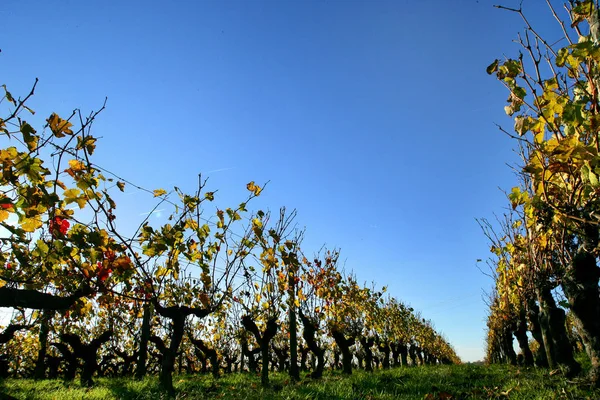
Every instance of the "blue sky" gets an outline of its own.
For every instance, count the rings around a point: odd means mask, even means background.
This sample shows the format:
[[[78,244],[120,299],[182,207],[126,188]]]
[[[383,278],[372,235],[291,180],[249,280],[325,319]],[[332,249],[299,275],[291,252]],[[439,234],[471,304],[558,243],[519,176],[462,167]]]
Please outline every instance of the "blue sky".
[[[347,268],[355,271],[360,279],[388,286],[391,294],[423,312],[450,341],[464,361],[483,358],[486,309],[481,292],[493,283],[478,271],[475,260],[487,258],[488,246],[474,219],[502,211],[507,202],[498,187],[509,190],[516,180],[505,163],[514,162],[513,145],[493,124],[513,125],[503,112],[507,91],[484,70],[497,57],[516,55],[517,47],[511,42],[524,25],[517,15],[494,9],[490,0],[354,1],[350,0],[262,1],[26,1],[4,0],[0,6],[3,29],[0,44],[0,77],[14,93],[25,94],[36,77],[41,79],[31,106],[45,117],[53,111],[66,116],[76,107],[87,113],[109,100],[93,131],[101,139],[95,162],[144,187],[194,190],[199,171],[209,178],[209,188],[218,190],[217,205],[234,206],[244,198],[246,182],[271,182],[253,207],[276,210],[281,206],[298,209],[298,226],[306,226],[305,252],[318,251],[323,244],[341,249]],[[132,190],[118,200],[120,223],[130,227],[154,204],[151,197]],[[525,0],[524,9],[543,30],[554,21],[539,0]],[[507,0],[503,4],[516,7],[519,2]]]

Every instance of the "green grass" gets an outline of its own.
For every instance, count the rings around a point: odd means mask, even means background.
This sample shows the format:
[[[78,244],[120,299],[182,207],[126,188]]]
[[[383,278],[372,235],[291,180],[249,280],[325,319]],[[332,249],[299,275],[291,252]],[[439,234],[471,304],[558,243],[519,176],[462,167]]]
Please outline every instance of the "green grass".
[[[600,399],[600,390],[593,390],[582,380],[567,380],[559,373],[551,374],[548,370],[528,369],[506,366],[494,366],[460,365],[456,366],[436,366],[396,369],[371,373],[356,371],[350,378],[337,372],[330,372],[319,382],[306,377],[297,383],[291,383],[286,374],[271,374],[271,388],[265,389],[261,388],[259,376],[247,374],[230,374],[216,380],[209,376],[199,375],[174,376],[174,381],[178,399],[352,399],[360,400],[379,399],[415,399],[436,400],[465,399]],[[0,398],[7,395],[17,399],[162,399],[169,397],[159,389],[157,377],[149,377],[139,382],[129,378],[99,378],[95,387],[91,389],[83,388],[76,382],[67,384],[54,380],[36,381],[25,379],[8,379],[0,382]]]

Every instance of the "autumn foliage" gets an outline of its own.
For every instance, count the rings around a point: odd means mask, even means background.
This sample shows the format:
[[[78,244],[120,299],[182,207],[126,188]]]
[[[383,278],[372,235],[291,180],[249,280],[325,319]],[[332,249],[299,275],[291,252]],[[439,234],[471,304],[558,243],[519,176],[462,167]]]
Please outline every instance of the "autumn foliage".
[[[337,264],[338,250],[307,256],[301,248],[303,233],[294,229],[295,211],[276,214],[250,209],[265,187],[249,182],[243,200],[233,207],[206,207],[216,201],[216,191],[205,191],[207,182],[200,177],[195,193],[185,193],[179,189],[137,189],[171,212],[166,224],[157,224],[148,216],[140,221],[132,238],[125,235],[119,224],[115,194],[124,191],[127,181],[92,162],[98,141],[91,129],[100,110],[85,117],[77,110],[65,119],[53,112],[39,131],[24,119],[35,114],[27,105],[36,88],[23,98],[15,98],[5,86],[2,102],[5,115],[0,121],[3,144],[0,153],[0,266],[0,306],[14,308],[0,352],[1,375],[74,378],[78,373],[85,385],[93,385],[93,375],[121,376],[157,373],[164,388],[173,391],[172,374],[178,372],[200,373],[211,370],[214,376],[233,371],[262,371],[264,385],[268,384],[269,364],[283,370],[310,370],[340,367],[339,355],[342,350],[346,366],[355,358],[368,368],[459,362],[453,349],[428,321],[396,299],[384,296],[385,290],[361,285],[353,274],[341,272]],[[360,342],[359,337],[369,337],[369,342]]]
[[[589,379],[596,386],[600,386],[600,297],[598,291],[599,277],[597,261],[599,253],[600,158],[598,134],[600,130],[600,78],[599,74],[600,50],[599,9],[594,1],[569,2],[563,15],[548,2],[550,18],[554,18],[560,40],[545,38],[530,23],[522,9],[501,8],[519,16],[526,24],[525,32],[517,38],[522,50],[515,58],[494,61],[486,70],[506,86],[509,93],[505,112],[514,119],[514,129],[503,131],[516,140],[522,163],[518,168],[519,182],[508,195],[511,210],[494,223],[482,220],[482,226],[491,243],[490,265],[495,278],[495,287],[490,300],[490,315],[488,321],[488,361],[505,362],[562,368],[568,376],[576,375],[582,368],[573,355],[584,350],[591,362]],[[517,356],[512,348],[513,336],[520,342],[521,354]],[[528,340],[528,330],[533,340]]]

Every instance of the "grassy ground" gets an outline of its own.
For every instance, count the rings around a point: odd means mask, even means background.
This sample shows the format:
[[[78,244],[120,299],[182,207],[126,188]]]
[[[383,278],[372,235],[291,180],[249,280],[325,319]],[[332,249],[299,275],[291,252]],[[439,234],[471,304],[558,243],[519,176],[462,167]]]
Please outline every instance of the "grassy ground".
[[[291,383],[286,374],[272,374],[270,389],[261,389],[259,376],[245,374],[231,374],[215,380],[208,376],[176,376],[174,380],[178,399],[355,399],[359,400],[378,399],[411,399],[434,400],[481,399],[600,399],[600,390],[593,390],[581,380],[567,380],[559,373],[552,373],[546,370],[526,369],[507,366],[492,366],[460,365],[456,366],[434,366],[411,368],[402,368],[372,373],[357,371],[349,378],[336,372],[327,374],[320,382],[305,378],[297,383]],[[150,377],[142,381],[118,378],[97,380],[97,385],[91,389],[82,388],[78,383],[66,383],[51,380],[41,381],[9,379],[0,382],[0,398],[33,399],[166,399],[167,395],[160,390],[156,377]]]

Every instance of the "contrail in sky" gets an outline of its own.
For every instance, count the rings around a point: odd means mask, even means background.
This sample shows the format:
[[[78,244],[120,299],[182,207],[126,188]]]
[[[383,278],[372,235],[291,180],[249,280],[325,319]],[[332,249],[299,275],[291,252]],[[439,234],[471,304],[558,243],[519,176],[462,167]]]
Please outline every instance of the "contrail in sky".
[[[213,173],[226,171],[235,169],[235,167],[227,167],[229,168],[224,168],[212,170],[205,173],[208,174]]]
[[[155,214],[159,214],[160,216],[160,212],[164,211],[164,209],[158,209],[160,210],[155,210],[148,212],[138,214],[141,216],[144,215]]]

